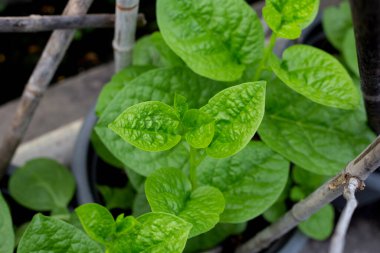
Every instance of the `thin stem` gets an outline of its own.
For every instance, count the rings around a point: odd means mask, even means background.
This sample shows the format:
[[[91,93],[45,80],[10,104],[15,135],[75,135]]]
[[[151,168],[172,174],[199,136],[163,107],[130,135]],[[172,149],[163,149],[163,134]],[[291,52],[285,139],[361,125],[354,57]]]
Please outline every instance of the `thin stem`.
[[[257,69],[255,75],[254,80],[258,80],[260,78],[262,71],[266,68],[268,61],[269,58],[276,44],[277,37],[275,33],[272,33],[267,46],[265,49],[265,51],[264,56]]]

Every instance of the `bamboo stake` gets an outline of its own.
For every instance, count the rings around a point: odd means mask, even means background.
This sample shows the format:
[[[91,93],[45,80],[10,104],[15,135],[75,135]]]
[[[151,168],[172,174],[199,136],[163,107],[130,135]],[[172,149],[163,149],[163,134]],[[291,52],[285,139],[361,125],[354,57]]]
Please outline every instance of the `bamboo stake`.
[[[363,181],[380,166],[380,136],[379,136],[354,160],[349,163],[343,171],[320,187],[305,199],[296,204],[279,220],[260,232],[253,238],[241,246],[235,251],[238,253],[256,253],[270,245],[274,241],[279,238],[292,229],[300,222],[308,218],[324,206],[342,194],[344,187],[349,181],[353,177]]]
[[[74,36],[74,30],[55,30],[52,34],[43,52],[41,57],[34,70],[25,88],[16,112],[6,133],[1,140],[0,145],[0,179],[2,178],[10,161],[23,137],[38,105],[40,100],[43,95],[55,72]],[[69,0],[69,1],[62,15],[74,16],[85,14],[89,8],[93,0]]]
[[[136,25],[137,17],[138,10],[139,0],[117,0],[116,5],[116,13],[115,34],[113,43],[115,64],[115,73],[127,66],[131,64],[132,60],[132,49],[134,44],[135,38]]]
[[[115,14],[89,14],[87,15],[69,16],[53,15],[45,16],[37,15],[33,15],[26,17],[0,17],[0,32],[36,32],[49,31],[59,29],[71,29],[94,28],[98,28],[113,27],[115,22]],[[137,26],[139,27],[143,26],[147,23],[143,14],[138,14]]]

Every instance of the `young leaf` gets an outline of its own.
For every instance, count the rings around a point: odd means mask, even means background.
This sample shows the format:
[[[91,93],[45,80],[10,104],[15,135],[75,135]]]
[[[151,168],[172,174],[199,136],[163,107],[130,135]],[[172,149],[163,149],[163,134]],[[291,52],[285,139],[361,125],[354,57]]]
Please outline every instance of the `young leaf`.
[[[359,72],[358,63],[355,40],[354,32],[353,28],[350,28],[344,37],[342,47],[342,52],[344,60],[344,61],[352,72],[358,77],[360,76]]]
[[[150,175],[147,179],[145,185],[145,189],[146,195],[153,212],[162,212],[174,214],[182,218],[193,225],[189,237],[193,237],[200,234],[208,231],[216,225],[219,221],[219,215],[223,212],[224,206],[224,199],[222,193],[216,188],[208,186],[203,186],[192,190],[191,182],[189,180],[186,175],[177,169],[159,169]]]
[[[263,53],[264,41],[264,36],[262,27],[259,19],[251,7],[246,4],[243,0],[191,0],[187,1],[169,0],[159,0],[157,3],[157,18],[159,27],[163,37],[174,52],[181,57],[192,70],[198,74],[212,79],[224,81],[234,81],[241,77],[246,65],[250,64],[261,59]]]
[[[112,209],[119,208],[126,210],[131,208],[135,193],[133,188],[132,187],[130,183],[126,186],[121,188],[114,187],[110,187],[105,185],[101,185],[97,186],[97,188],[101,194],[104,200],[106,208],[110,210]]]
[[[267,0],[264,8],[263,9],[263,15],[264,19],[273,32],[274,32],[280,37],[290,39],[294,39],[298,38],[301,34],[302,29],[308,26],[314,19],[318,11],[319,4],[319,0]]]
[[[57,208],[66,208],[75,193],[75,181],[72,175],[66,167],[53,160],[47,159],[35,159],[28,162],[22,167],[15,171],[9,182],[9,190],[12,197],[20,204],[28,208],[39,211],[50,211]]]
[[[137,104],[128,108],[113,121],[109,126],[109,127],[126,141],[138,148],[147,151],[164,151],[172,148],[181,141],[181,136],[177,134],[177,129],[180,123],[180,120],[175,110],[171,107],[159,101],[149,101]]]
[[[184,115],[188,110],[189,108],[186,97],[183,96],[177,93],[176,93],[174,97],[174,107],[175,109],[178,113],[181,119],[182,119]]]
[[[103,249],[96,243],[89,238],[79,229],[67,223],[57,219],[44,216],[40,214],[36,214],[26,230],[19,244],[17,253],[46,252],[53,253],[103,253]]]
[[[239,223],[244,222],[256,217],[261,214],[277,200],[284,188],[288,179],[289,163],[283,157],[270,150],[267,146],[260,142],[251,142],[240,152],[236,155],[225,159],[215,159],[207,157],[197,168],[197,173],[198,185],[208,185],[216,187],[223,193],[226,204],[224,211],[220,217],[220,222],[231,223]]]
[[[12,220],[10,212],[8,206],[0,191],[0,252],[5,253],[12,253],[14,248],[15,242],[15,236],[13,230]]]
[[[212,157],[219,158],[227,157],[235,154],[245,147],[254,135],[260,124],[264,115],[265,97],[265,91],[266,83],[262,81],[257,82],[245,83],[228,88],[220,92],[210,99],[210,101],[203,107],[200,110],[215,118],[215,136],[211,144],[206,150],[207,154]]]
[[[89,236],[89,237],[98,242],[104,245],[107,245],[112,242],[112,237],[116,232],[116,225],[113,217],[109,211],[104,207],[100,205],[92,203],[82,205],[75,209],[75,211],[85,231]]]
[[[197,109],[191,109],[186,112],[183,118],[182,123],[185,128],[186,133],[185,136],[186,140],[192,147],[197,148],[206,148],[211,142],[214,136],[215,130],[215,121],[212,117],[205,113]]]
[[[344,109],[357,109],[360,103],[360,98],[358,90],[355,86],[351,78],[345,69],[334,57],[319,49],[310,46],[302,45],[296,45],[288,48],[284,51],[282,62],[273,54],[270,60],[270,64],[272,69],[281,80],[292,89],[313,101],[324,105]]]
[[[324,240],[328,238],[331,234],[333,230],[334,226],[334,209],[332,205],[328,204],[316,213],[309,218],[308,220],[301,222],[298,226],[298,227],[303,233],[312,238],[316,240]]]
[[[273,80],[267,90],[267,97],[266,114],[259,130],[259,134],[261,138],[269,147],[282,155],[286,158],[305,169],[317,174],[326,175],[334,175],[346,166],[347,162],[355,158],[375,137],[366,124],[366,120],[364,109],[350,111],[331,108],[319,105],[299,95],[291,90],[279,80]]]

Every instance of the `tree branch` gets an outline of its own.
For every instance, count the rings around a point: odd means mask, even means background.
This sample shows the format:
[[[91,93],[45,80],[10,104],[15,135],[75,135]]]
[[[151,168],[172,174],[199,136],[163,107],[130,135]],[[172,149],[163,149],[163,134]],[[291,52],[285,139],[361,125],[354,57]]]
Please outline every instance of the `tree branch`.
[[[296,204],[279,220],[260,232],[253,238],[237,249],[236,253],[255,253],[269,246],[274,241],[279,238],[299,224],[301,221],[305,220],[324,206],[342,194],[344,186],[350,178],[354,177],[363,181],[374,171],[380,166],[380,136],[379,136],[354,160],[349,163],[343,171],[320,187],[305,199]]]

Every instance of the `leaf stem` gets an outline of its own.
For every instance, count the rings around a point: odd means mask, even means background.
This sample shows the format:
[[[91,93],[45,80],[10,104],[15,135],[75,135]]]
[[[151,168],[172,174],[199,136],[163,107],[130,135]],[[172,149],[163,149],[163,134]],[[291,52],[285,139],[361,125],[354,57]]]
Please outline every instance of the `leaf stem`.
[[[277,35],[273,32],[270,37],[269,42],[266,48],[265,49],[264,56],[257,69],[255,75],[254,79],[255,81],[259,79],[263,70],[266,68],[269,57],[272,52],[274,47],[275,47],[277,38]]]

